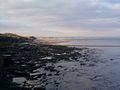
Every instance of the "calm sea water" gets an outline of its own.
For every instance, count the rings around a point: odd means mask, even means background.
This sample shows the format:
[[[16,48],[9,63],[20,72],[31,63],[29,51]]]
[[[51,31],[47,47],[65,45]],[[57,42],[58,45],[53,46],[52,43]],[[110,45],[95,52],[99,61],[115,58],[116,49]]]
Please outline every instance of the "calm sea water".
[[[92,47],[96,46],[100,46],[98,47],[103,46],[107,46],[105,47],[109,46],[107,47],[117,46],[118,47],[119,46],[120,48],[120,38],[60,38],[67,41],[65,42],[59,43],[57,44],[64,45],[81,45],[85,46],[83,45],[87,46],[85,45],[90,46],[94,46]]]
[[[64,89],[68,88],[68,90],[120,90],[120,77],[119,79],[120,73],[120,39],[111,38],[111,39],[92,39],[86,38],[88,39],[72,38],[61,38],[67,41],[66,42],[58,43],[60,45],[77,45],[77,47],[82,48],[84,47],[82,46],[89,48],[89,57],[95,57],[95,59],[99,62],[95,64],[97,65],[93,67],[85,66],[79,66],[78,63],[67,63],[65,64],[66,68],[68,66],[69,68],[73,67],[77,70],[73,73],[74,72],[70,72],[66,74],[65,73],[64,80],[66,81],[60,90],[66,90]],[[94,53],[92,52],[90,51],[94,51]]]
[[[120,90],[120,38],[78,38],[80,37],[75,38],[71,37],[73,38],[47,38],[47,41],[52,41],[53,43],[53,44],[70,46],[81,48],[83,48],[83,52],[82,50],[80,53],[85,56],[86,59],[80,58],[82,57],[77,58],[78,61],[75,60],[71,61],[67,61],[67,62],[63,60],[55,64],[56,67],[60,65],[63,68],[58,68],[56,69],[60,69],[61,74],[59,76],[55,77],[54,77],[49,81],[53,80],[55,82],[59,82],[58,86],[55,89],[55,85],[51,83],[51,84],[46,85],[47,89],[47,90]],[[85,63],[85,65],[81,65],[81,62]]]

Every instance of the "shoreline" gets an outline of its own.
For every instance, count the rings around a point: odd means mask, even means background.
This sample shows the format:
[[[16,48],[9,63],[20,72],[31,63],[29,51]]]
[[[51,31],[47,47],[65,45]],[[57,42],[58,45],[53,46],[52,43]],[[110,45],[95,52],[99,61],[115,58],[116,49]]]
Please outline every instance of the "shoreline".
[[[69,45],[63,44],[52,44],[54,45],[58,46],[56,45],[65,46],[74,46],[87,47],[120,47],[120,45],[76,45],[72,44],[74,45],[71,45],[67,44]]]
[[[12,45],[5,47],[0,47],[0,56],[10,56],[12,59],[14,63],[14,64],[9,67],[6,67],[5,73],[6,72],[9,74],[4,75],[4,78],[6,78],[6,76],[9,76],[9,78],[6,82],[6,79],[0,80],[3,81],[5,83],[9,83],[6,85],[7,84],[0,85],[0,89],[4,89],[8,90],[12,88],[12,89],[19,90],[19,88],[17,87],[23,88],[27,88],[29,85],[30,87],[35,86],[32,88],[30,88],[30,90],[37,87],[36,86],[34,83],[28,83],[31,81],[33,82],[41,77],[41,81],[39,84],[40,86],[39,88],[41,88],[41,85],[40,83],[43,83],[44,78],[51,77],[50,73],[56,73],[55,76],[59,76],[59,73],[60,71],[56,69],[55,68],[54,64],[62,60],[70,61],[69,60],[70,57],[73,58],[77,56],[74,53],[78,53],[73,51],[76,50],[80,51],[83,49],[71,48],[66,46],[62,46],[58,45],[56,46],[52,45],[33,42],[29,42],[25,43],[25,42],[23,43],[19,43],[15,45],[10,44]],[[44,69],[44,71],[39,73],[38,74],[33,71],[37,69]],[[22,80],[22,78],[24,78],[22,83],[19,82],[19,81],[19,77],[22,77],[20,80]],[[45,73],[45,71],[49,71],[49,74]],[[48,63],[52,63],[51,65],[47,66]],[[45,89],[46,85],[46,83],[42,88],[44,87]],[[69,53],[74,52],[73,54],[72,55]],[[16,80],[17,80],[18,78],[18,81],[13,81]],[[47,83],[48,83],[48,81],[44,82]],[[7,59],[8,61],[9,63],[9,59]],[[13,76],[11,79],[11,75]],[[8,87],[4,87],[4,85],[6,86]],[[13,79],[12,81],[10,80]],[[19,85],[16,85],[17,84]]]
[[[6,72],[8,73],[3,76],[4,77],[3,81],[5,81],[4,85],[0,84],[0,89],[11,90],[9,89],[20,90],[36,90],[36,88],[42,90],[54,90],[56,89],[61,90],[65,90],[69,88],[69,90],[78,90],[78,88],[81,88],[81,90],[91,90],[95,89],[106,90],[111,90],[111,85],[116,86],[116,83],[114,83],[114,80],[119,79],[119,69],[115,69],[120,67],[120,63],[119,56],[119,52],[115,53],[116,54],[113,53],[115,49],[117,49],[118,52],[120,47],[112,49],[108,50],[105,48],[103,49],[95,48],[94,49],[95,45],[91,45],[91,49],[87,44],[86,46],[76,45],[80,47],[71,47],[74,45],[55,45],[45,44],[41,42],[35,42],[28,42],[18,43],[14,45],[12,45],[13,43],[5,47],[0,47],[0,56],[8,57],[7,61],[9,62],[12,60],[14,64],[11,64],[9,68],[8,66],[5,71]],[[111,45],[106,45],[108,46],[103,46],[101,47],[107,47]],[[113,83],[111,83],[107,82],[109,81]],[[6,82],[10,82],[6,84],[5,85]],[[119,88],[115,87],[116,88],[118,88],[114,90],[116,90]],[[110,54],[108,53],[110,50]],[[113,74],[116,73],[116,75]]]

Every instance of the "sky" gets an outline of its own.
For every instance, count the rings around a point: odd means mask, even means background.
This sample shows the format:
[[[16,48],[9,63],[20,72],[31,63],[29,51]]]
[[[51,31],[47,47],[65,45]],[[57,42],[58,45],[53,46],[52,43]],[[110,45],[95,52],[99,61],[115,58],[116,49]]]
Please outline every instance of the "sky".
[[[15,33],[22,35],[29,35],[45,37],[69,37],[73,36],[90,37],[120,37],[120,0],[0,0],[0,33],[4,33],[8,32]]]

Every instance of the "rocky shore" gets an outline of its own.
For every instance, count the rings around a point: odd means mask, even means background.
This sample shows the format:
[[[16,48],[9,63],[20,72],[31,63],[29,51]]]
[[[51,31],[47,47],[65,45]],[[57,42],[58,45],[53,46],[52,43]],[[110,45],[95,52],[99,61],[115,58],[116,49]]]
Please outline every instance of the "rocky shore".
[[[7,65],[0,77],[1,79],[0,86],[0,90],[59,90],[58,87],[62,78],[61,77],[66,73],[68,69],[61,64],[59,63],[72,62],[76,62],[81,66],[87,66],[91,67],[95,66],[98,61],[99,60],[96,60],[97,55],[95,50],[94,49],[82,48],[78,48],[62,46],[48,45],[32,42],[26,42],[22,43],[21,43],[3,47],[0,47],[0,56],[5,60]],[[74,68],[70,70],[76,71],[74,69]]]

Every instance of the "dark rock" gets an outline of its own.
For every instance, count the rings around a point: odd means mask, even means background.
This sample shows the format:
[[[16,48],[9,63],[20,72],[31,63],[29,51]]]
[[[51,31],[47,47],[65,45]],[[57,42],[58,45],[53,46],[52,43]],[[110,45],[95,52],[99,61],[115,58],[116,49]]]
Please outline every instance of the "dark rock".
[[[7,75],[7,72],[3,71],[5,72],[1,72],[0,75],[0,87],[5,87],[5,86],[10,84],[12,81],[12,77],[11,79],[10,75]]]
[[[32,36],[30,36],[29,39],[33,40],[38,39],[36,37]]]
[[[83,66],[87,64],[83,62],[81,62],[81,63],[79,64]]]
[[[35,89],[33,90],[46,90],[44,86],[37,86],[33,88]]]
[[[35,66],[35,63],[31,62],[26,64],[30,66]]]
[[[4,66],[4,61],[2,57],[0,57],[0,74],[3,70]]]
[[[59,73],[55,73],[54,75],[59,76],[60,74]]]
[[[13,63],[11,55],[3,55],[4,62],[4,66],[7,67],[9,67],[13,65]]]
[[[52,76],[52,74],[48,74],[48,76]]]
[[[14,43],[21,43],[26,42],[30,42],[34,40],[35,39],[31,38],[20,36],[16,34],[10,33],[3,33],[5,34],[0,34],[0,42]]]
[[[14,71],[10,73],[14,75],[17,77],[25,77],[30,76],[30,74],[26,72],[17,71]]]
[[[64,66],[60,65],[57,67],[64,68],[62,67]]]
[[[89,66],[95,66],[95,64],[89,64]]]
[[[50,71],[54,71],[54,68],[56,67],[52,66],[49,66],[45,67],[45,70]]]
[[[110,59],[112,61],[115,59]]]
[[[34,79],[35,76],[37,78],[46,77],[46,73],[43,73],[39,74],[31,75],[30,77]]]
[[[14,87],[9,87],[9,89],[7,90],[32,90],[32,88],[24,87],[12,86]]]

